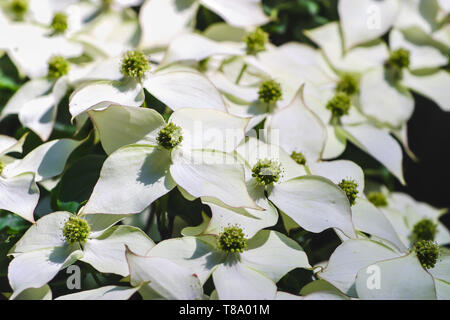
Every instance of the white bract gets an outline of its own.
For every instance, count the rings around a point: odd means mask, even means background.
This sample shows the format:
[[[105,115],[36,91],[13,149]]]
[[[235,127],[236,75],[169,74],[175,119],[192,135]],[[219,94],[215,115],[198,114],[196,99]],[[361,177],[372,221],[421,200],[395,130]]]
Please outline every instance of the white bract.
[[[274,231],[262,230],[257,233],[247,241],[247,249],[240,253],[236,252],[232,253],[224,251],[217,246],[216,242],[220,240],[221,234],[192,236],[162,241],[149,252],[148,256],[166,258],[181,266],[189,268],[203,284],[212,275],[219,299],[274,299],[276,294],[276,283],[289,271],[296,268],[311,268],[306,255],[298,244],[282,234]]]
[[[227,1],[219,0],[188,0],[181,3],[175,0],[147,0],[142,7],[140,13],[140,19],[142,30],[142,34],[140,42],[140,47],[145,48],[163,48],[168,46],[175,37],[183,33],[193,30],[194,19],[200,4],[215,12],[225,20],[228,24],[238,27],[252,27],[261,25],[267,23],[270,19],[263,14],[262,5],[260,0],[231,0]]]
[[[236,151],[245,165],[247,179],[261,195],[266,191],[271,202],[303,228],[312,232],[320,232],[329,228],[337,228],[350,237],[354,237],[355,233],[351,218],[350,204],[344,192],[328,179],[313,175],[307,175],[304,167],[298,164],[278,146],[267,144],[254,138],[249,138],[245,143],[238,147]]]
[[[129,271],[125,255],[125,245],[127,245],[135,252],[143,255],[147,254],[154,245],[153,241],[139,229],[131,226],[112,226],[124,216],[91,215],[86,217],[74,216],[68,212],[55,212],[45,216],[37,221],[22,237],[8,253],[14,257],[8,268],[8,278],[13,291],[12,299],[27,288],[40,288],[54,278],[59,271],[79,260],[88,263],[101,272],[112,273],[127,276]],[[71,217],[77,219],[81,219],[89,225],[89,229],[83,231],[88,232],[88,236],[82,241],[69,241],[63,231],[66,225]]]
[[[348,240],[338,247],[332,255],[325,269],[318,273],[319,277],[329,282],[344,293],[364,299],[406,300],[411,299],[449,299],[448,292],[448,274],[447,270],[449,261],[448,249],[440,248],[440,253],[435,266],[429,269],[424,268],[419,260],[416,252],[412,250],[408,253],[401,253],[392,248],[378,242],[367,240]]]
[[[111,154],[103,166],[99,180],[84,210],[87,213],[138,213],[142,211],[155,200],[162,196],[178,185],[194,197],[210,197],[218,199],[231,207],[261,209],[249,195],[244,179],[244,167],[235,161],[232,152],[244,137],[244,129],[248,121],[217,110],[183,108],[173,112],[167,123],[155,110],[117,106],[111,106],[105,110],[89,112],[99,132],[104,149]],[[127,119],[129,125],[136,129],[131,131],[119,124]]]
[[[113,58],[108,61],[109,74],[105,72],[103,81],[95,81],[82,85],[74,91],[70,98],[69,109],[73,117],[77,116],[90,109],[102,109],[112,104],[118,104],[133,107],[141,106],[145,99],[144,88],[174,111],[180,108],[208,108],[226,111],[225,102],[218,91],[207,78],[194,70],[178,69],[158,69],[154,71],[147,72],[151,67],[143,53],[131,51],[131,55],[136,54],[146,62],[140,61],[144,66],[139,77],[124,76],[120,71],[124,66],[124,60],[127,56]],[[94,75],[97,69],[93,69]]]
[[[39,190],[36,183],[49,179],[58,175],[63,171],[66,161],[72,152],[81,142],[68,139],[54,140],[43,144],[31,151],[22,159],[17,159],[6,155],[12,152],[21,152],[26,135],[18,141],[12,138],[4,136],[0,136],[0,187],[2,195],[0,199],[0,209],[8,210],[19,215],[30,222],[34,222],[33,213],[39,199]]]

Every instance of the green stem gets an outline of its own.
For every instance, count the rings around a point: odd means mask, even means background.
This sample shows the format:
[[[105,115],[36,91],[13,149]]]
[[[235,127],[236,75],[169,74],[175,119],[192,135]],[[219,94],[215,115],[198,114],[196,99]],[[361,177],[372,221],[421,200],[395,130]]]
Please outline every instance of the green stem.
[[[245,62],[241,69],[239,74],[235,82],[236,84],[240,84],[239,83],[244,73],[247,68],[247,64]]]

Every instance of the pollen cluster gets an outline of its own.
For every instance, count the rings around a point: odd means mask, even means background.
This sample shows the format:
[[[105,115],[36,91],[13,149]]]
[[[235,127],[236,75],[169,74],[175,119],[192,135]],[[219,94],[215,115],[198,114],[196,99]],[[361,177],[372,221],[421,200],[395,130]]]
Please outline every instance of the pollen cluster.
[[[305,165],[306,163],[306,159],[303,153],[294,151],[291,154],[291,158],[297,163],[301,165]]]
[[[252,55],[254,55],[260,52],[265,51],[266,47],[266,43],[267,43],[269,38],[268,33],[264,32],[261,28],[256,28],[254,32],[249,33],[244,37],[244,41],[246,44],[246,50],[247,54]]]
[[[418,258],[420,262],[425,269],[429,269],[434,268],[435,265],[439,257],[439,249],[438,245],[430,240],[420,240],[415,244],[414,248],[416,252]]]
[[[390,65],[399,68],[399,69],[408,68],[410,64],[410,52],[405,49],[401,48],[391,52],[388,61],[388,65]]]
[[[277,82],[273,80],[265,80],[260,86],[258,93],[259,99],[260,101],[265,103],[272,104],[276,102],[282,98],[282,96],[281,85]]]
[[[280,164],[274,161],[267,159],[262,160],[258,160],[256,164],[252,169],[252,176],[256,179],[257,183],[263,186],[270,185],[278,181],[281,175],[281,168]]]
[[[412,233],[412,238],[413,242],[419,241],[422,240],[429,240],[433,241],[437,232],[437,224],[435,224],[432,220],[428,219],[422,219],[414,225]]]
[[[53,79],[57,79],[69,73],[70,66],[68,62],[64,57],[60,56],[53,56],[48,62],[48,77]]]
[[[51,27],[54,32],[57,33],[63,33],[67,30],[68,26],[68,19],[66,14],[62,12],[58,12],[57,14],[56,12],[51,23]]]
[[[86,242],[90,233],[90,228],[86,220],[77,216],[71,216],[64,226],[63,231],[63,235],[68,243],[82,243]]]
[[[230,227],[226,227],[223,232],[219,234],[217,241],[217,246],[221,251],[229,253],[241,253],[247,249],[247,240],[241,228],[237,226],[232,226]]]
[[[157,138],[157,142],[158,142],[160,146],[164,147],[166,149],[170,150],[177,146],[178,145],[183,141],[182,131],[180,127],[172,123],[169,123],[163,128],[159,131]]]
[[[351,104],[351,100],[348,94],[344,92],[337,92],[331,100],[327,102],[326,108],[331,111],[333,116],[336,117],[341,117],[348,114]]]
[[[21,17],[25,14],[28,9],[28,0],[13,0],[10,5],[11,12],[12,10],[16,16]]]
[[[354,205],[357,197],[358,191],[357,186],[358,188],[358,184],[353,180],[349,180],[343,179],[338,185],[346,194],[348,199],[350,203],[350,205]]]
[[[150,69],[150,64],[144,53],[140,51],[128,51],[123,57],[122,59],[121,72],[124,76],[134,78],[140,81]]]
[[[336,88],[336,91],[345,93],[349,96],[351,96],[358,92],[358,84],[357,80],[353,76],[349,74],[344,74],[341,78]]]
[[[368,200],[374,205],[377,207],[385,207],[388,205],[386,197],[383,193],[379,192],[370,192],[368,196]]]

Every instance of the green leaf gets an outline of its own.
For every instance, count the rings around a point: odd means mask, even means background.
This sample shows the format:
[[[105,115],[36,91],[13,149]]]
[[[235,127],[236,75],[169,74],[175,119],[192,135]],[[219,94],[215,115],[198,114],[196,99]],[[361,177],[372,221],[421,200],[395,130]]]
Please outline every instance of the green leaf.
[[[63,175],[60,181],[53,191],[52,194],[52,206],[56,208],[54,209],[72,212],[76,212],[81,204],[88,199],[99,177],[101,168],[107,156],[99,155],[88,155],[74,161],[72,164]]]

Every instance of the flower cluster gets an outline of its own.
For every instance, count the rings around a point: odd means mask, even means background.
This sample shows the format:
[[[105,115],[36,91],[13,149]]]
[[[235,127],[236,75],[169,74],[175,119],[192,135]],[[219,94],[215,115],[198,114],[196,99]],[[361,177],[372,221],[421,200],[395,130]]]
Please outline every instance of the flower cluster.
[[[450,233],[440,219],[445,212],[381,185],[380,181],[406,183],[403,174],[403,149],[411,156],[405,132],[415,107],[413,91],[435,102],[443,111],[450,111],[448,57],[450,50],[448,7],[440,3],[428,11],[419,4],[400,5],[404,0],[366,1],[338,0],[339,21],[320,20],[314,28],[303,30],[305,43],[292,42],[275,46],[272,25],[278,9],[269,17],[259,0],[191,0],[180,6],[173,0],[47,1],[48,6],[35,5],[37,0],[12,0],[0,7],[1,53],[0,88],[7,93],[5,106],[0,106],[0,231],[9,226],[9,253],[0,259],[8,260],[9,298],[106,299],[223,299],[450,299],[449,252]],[[98,288],[73,293],[52,283],[73,263],[97,279]],[[352,158],[351,142],[361,154],[379,161],[383,175],[368,174],[360,155]],[[199,7],[204,12],[212,11],[219,21],[201,29],[196,23]],[[363,18],[375,5],[382,17],[378,27],[371,29]],[[380,290],[370,290],[367,279],[373,266],[381,270]],[[321,251],[311,244],[310,239],[327,230],[332,235]],[[110,277],[96,277],[101,273],[121,276],[120,286]],[[302,279],[292,270],[303,268]],[[291,290],[308,282],[300,292]]]

